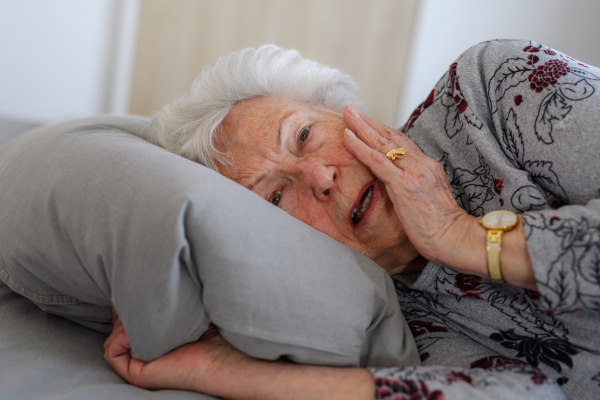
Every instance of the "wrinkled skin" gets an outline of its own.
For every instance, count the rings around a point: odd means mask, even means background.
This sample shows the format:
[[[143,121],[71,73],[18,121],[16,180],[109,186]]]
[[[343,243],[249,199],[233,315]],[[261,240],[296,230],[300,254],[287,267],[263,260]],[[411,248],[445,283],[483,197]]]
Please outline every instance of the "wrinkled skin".
[[[367,166],[358,160],[348,149],[344,143],[344,132],[347,127],[341,110],[323,108],[281,97],[258,97],[237,104],[222,123],[222,132],[217,141],[228,144],[220,148],[229,152],[229,164],[218,164],[219,172],[257,193],[268,201],[278,200],[274,196],[280,195],[278,206],[296,218],[371,258],[390,273],[399,272],[418,255],[404,232],[386,188]],[[373,185],[373,200],[359,224],[354,224],[351,219],[353,208],[360,210],[361,196]]]

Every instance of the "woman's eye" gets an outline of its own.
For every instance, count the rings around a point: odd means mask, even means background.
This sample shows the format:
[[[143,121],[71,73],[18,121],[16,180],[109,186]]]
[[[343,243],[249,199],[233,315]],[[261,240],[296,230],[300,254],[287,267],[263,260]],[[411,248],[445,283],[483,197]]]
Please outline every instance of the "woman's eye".
[[[274,193],[271,199],[271,203],[276,206],[278,206],[281,198],[281,191],[278,191]]]
[[[300,143],[303,143],[308,137],[310,133],[310,129],[308,128],[304,128],[300,133],[299,137],[298,139]]]

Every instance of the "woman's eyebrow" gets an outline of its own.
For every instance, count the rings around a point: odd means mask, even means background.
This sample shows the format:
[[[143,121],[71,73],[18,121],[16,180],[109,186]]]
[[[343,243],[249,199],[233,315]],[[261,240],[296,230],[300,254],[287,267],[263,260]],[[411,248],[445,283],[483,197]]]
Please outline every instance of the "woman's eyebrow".
[[[260,177],[251,183],[248,187],[249,191],[253,191],[253,188],[266,178],[268,172],[265,171]]]
[[[283,127],[284,125],[291,116],[297,112],[297,110],[292,110],[281,118],[279,122],[279,126],[277,144],[277,149],[281,151],[282,145],[282,135]]]

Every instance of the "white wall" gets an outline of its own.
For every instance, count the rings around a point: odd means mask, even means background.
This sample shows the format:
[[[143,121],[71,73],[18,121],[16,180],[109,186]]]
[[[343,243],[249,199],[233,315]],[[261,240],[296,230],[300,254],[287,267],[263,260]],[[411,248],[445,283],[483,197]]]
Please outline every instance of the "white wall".
[[[125,113],[128,109],[140,0],[0,0],[0,116],[26,119],[43,122],[103,113]],[[478,42],[500,37],[527,38],[546,44],[590,64],[600,65],[600,22],[600,0],[420,0],[413,40],[407,61],[404,90],[401,96],[396,127],[403,124],[416,106],[421,103],[451,62],[465,49]]]
[[[600,0],[503,0],[499,1],[483,0],[421,0],[417,14],[413,41],[407,62],[404,90],[401,96],[396,127],[405,123],[411,113],[426,97],[438,80],[457,56],[471,46],[479,42],[496,38],[513,38],[528,39],[545,44],[589,64],[600,65]]]
[[[137,16],[137,0],[0,0],[0,116],[43,122],[110,112],[125,112],[128,101],[128,91],[119,88],[128,83],[134,53],[131,47],[135,37],[135,23]]]

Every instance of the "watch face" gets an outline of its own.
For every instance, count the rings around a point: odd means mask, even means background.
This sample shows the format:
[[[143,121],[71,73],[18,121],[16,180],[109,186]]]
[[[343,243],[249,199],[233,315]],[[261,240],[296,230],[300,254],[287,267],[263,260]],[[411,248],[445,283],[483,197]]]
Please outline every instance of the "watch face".
[[[518,218],[516,214],[512,212],[503,210],[498,211],[494,211],[487,214],[483,217],[482,221],[484,225],[490,228],[503,228],[511,226],[517,224]]]

